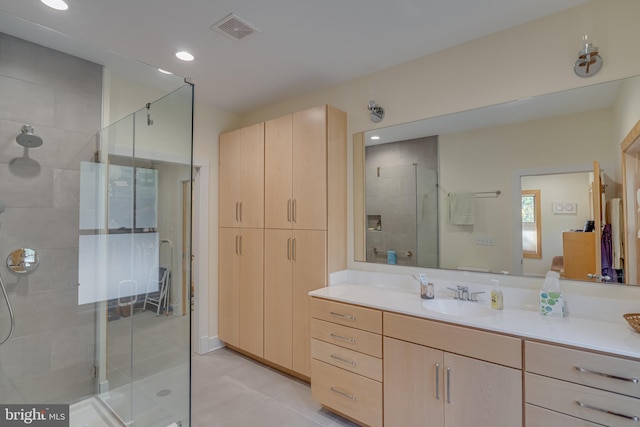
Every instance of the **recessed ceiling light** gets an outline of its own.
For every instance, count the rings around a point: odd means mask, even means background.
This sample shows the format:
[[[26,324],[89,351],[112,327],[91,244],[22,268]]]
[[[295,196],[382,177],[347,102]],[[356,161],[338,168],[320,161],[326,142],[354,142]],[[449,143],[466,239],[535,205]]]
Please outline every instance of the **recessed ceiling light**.
[[[192,61],[194,60],[194,56],[188,52],[186,51],[180,51],[175,54],[178,59],[185,61]]]
[[[381,138],[378,136],[371,136],[370,139],[373,140],[378,140]]]
[[[41,0],[42,3],[51,8],[62,11],[66,10],[70,7],[69,6],[64,0]]]
[[[158,68],[158,71],[164,74],[170,75],[173,74],[172,72],[165,70],[161,68]]]

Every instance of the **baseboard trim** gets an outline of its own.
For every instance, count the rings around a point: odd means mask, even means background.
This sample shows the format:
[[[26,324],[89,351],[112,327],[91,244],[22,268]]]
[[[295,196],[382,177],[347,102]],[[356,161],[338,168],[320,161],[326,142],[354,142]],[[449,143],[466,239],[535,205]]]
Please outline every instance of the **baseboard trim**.
[[[200,339],[199,348],[198,354],[205,354],[214,350],[224,347],[226,345],[217,337],[219,336],[211,337],[205,336]]]

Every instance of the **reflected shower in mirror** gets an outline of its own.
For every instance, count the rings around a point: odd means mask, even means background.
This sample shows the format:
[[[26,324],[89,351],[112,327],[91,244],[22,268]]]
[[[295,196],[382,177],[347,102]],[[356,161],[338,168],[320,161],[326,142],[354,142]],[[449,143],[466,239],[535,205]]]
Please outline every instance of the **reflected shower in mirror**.
[[[414,264],[398,255],[396,264],[541,277],[563,256],[562,234],[567,231],[582,230],[586,221],[601,218],[604,230],[608,202],[614,199],[624,200],[620,144],[640,116],[640,109],[631,95],[640,92],[640,78],[634,77],[511,102],[409,123],[381,128],[354,135],[355,260],[387,264],[387,250],[415,251]],[[398,147],[412,141],[423,141],[431,138],[438,143],[432,169],[436,175],[433,186],[436,213],[428,221],[423,209],[423,192],[416,187],[415,210],[418,215],[407,220],[410,224],[409,231],[401,231],[404,224],[386,221],[383,211],[401,211],[397,201],[403,192],[397,187],[392,200],[376,189],[377,165],[369,165],[369,151],[373,149],[402,152]],[[540,189],[541,244],[539,257],[530,257],[523,254],[522,190]],[[476,197],[473,206],[474,224],[456,224],[450,220],[451,198],[447,195],[487,192],[502,191],[498,197]],[[419,231],[420,227],[428,228],[435,244],[431,255],[421,256]],[[573,173],[584,173],[581,191],[571,187],[562,192],[563,182]],[[593,162],[599,163],[603,182],[601,194],[593,194]],[[550,176],[547,190],[526,184],[524,177]],[[384,166],[412,166],[415,156],[408,155],[406,159],[387,165],[380,163],[380,173],[385,174]],[[635,271],[621,271],[617,276],[635,285]],[[577,208],[577,214],[558,213],[562,207]],[[374,215],[380,215],[381,232],[372,224]],[[412,247],[406,233],[415,234],[416,247]],[[577,280],[591,280],[586,276],[570,277]],[[380,250],[378,255],[372,254],[373,247]],[[622,235],[625,223],[617,229]],[[601,275],[601,271],[595,269],[592,274]],[[600,202],[594,211],[594,200]]]
[[[437,178],[437,137],[431,137],[399,142],[392,144],[371,145],[365,148],[367,237],[366,256],[368,262],[383,263],[394,263],[400,265],[434,267],[438,267],[438,223],[437,219],[438,205]]]

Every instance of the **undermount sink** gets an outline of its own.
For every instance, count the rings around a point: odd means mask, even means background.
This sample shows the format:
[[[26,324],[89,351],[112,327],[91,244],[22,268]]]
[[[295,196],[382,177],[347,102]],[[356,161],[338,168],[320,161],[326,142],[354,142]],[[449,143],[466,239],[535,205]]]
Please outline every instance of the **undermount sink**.
[[[422,305],[426,310],[446,315],[478,317],[495,315],[496,311],[485,305],[481,305],[476,302],[472,302],[453,299],[434,299],[422,301]]]

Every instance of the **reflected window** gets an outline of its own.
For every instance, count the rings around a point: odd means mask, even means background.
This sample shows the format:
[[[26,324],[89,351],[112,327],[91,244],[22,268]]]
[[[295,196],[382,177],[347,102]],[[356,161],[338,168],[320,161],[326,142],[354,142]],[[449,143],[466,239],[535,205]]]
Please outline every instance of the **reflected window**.
[[[540,190],[523,190],[521,195],[522,199],[522,237],[523,257],[528,258],[542,258],[541,226],[540,201]]]

